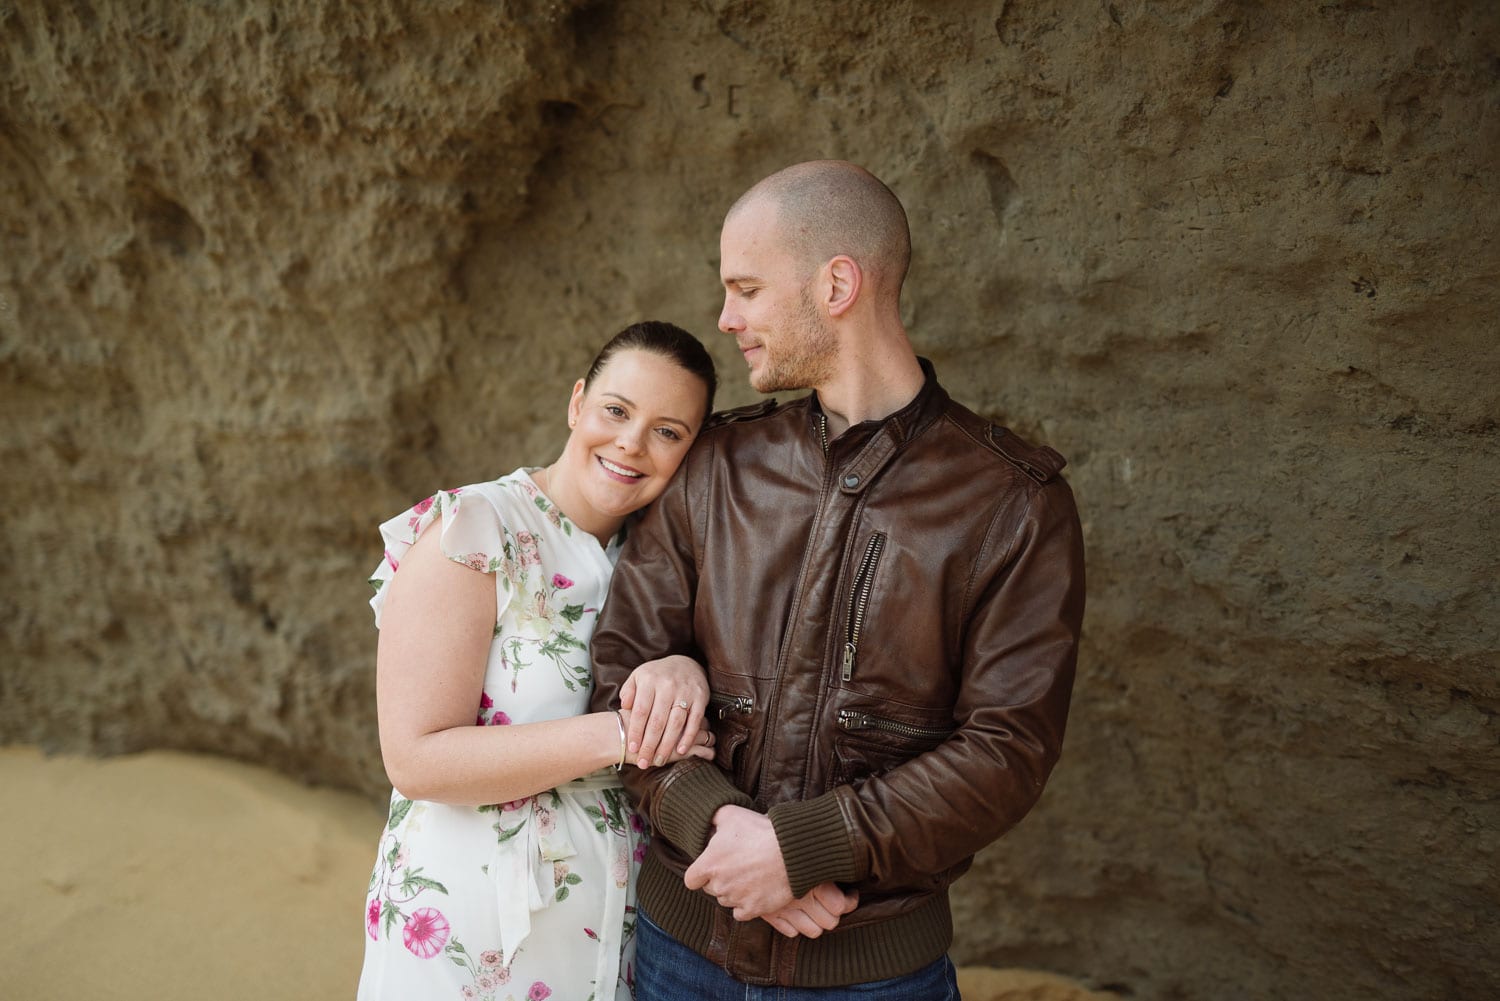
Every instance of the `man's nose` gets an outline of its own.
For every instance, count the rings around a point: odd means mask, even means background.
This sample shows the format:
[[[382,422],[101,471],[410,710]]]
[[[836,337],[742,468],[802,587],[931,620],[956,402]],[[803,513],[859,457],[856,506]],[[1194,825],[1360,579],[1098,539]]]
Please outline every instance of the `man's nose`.
[[[718,328],[725,333],[733,333],[743,328],[743,321],[736,310],[731,309],[730,303],[726,301],[721,311],[718,322]]]

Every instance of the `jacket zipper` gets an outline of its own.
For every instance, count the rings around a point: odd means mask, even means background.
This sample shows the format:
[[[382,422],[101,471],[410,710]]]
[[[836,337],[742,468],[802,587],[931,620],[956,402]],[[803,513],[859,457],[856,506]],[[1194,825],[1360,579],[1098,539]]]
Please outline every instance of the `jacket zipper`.
[[[850,709],[841,709],[838,713],[838,725],[846,730],[874,729],[912,738],[930,740],[944,740],[952,734],[952,728],[921,727]]]
[[[819,430],[822,450],[826,457],[828,450],[827,421],[826,415],[819,413]]]
[[[748,696],[736,696],[717,694],[712,694],[710,698],[710,708],[716,710],[714,714],[716,718],[722,721],[732,714],[747,716],[753,713],[754,705],[754,699]]]
[[[841,676],[844,682],[850,681],[852,677],[860,634],[872,587],[875,567],[883,550],[886,537],[884,533],[876,532],[870,539],[855,577],[852,589],[847,638],[844,646]]]

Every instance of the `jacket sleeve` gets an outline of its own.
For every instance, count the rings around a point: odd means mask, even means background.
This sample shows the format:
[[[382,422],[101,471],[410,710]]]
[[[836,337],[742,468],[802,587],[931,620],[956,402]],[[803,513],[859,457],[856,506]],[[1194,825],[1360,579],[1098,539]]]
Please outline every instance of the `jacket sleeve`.
[[[667,488],[632,527],[591,640],[591,656],[595,683],[589,704],[594,712],[618,707],[620,686],[638,664],[671,654],[683,654],[703,661],[694,639],[693,620],[698,571],[692,510],[703,511],[703,499],[692,486],[692,470],[706,467],[706,442],[697,444]],[[711,832],[711,819],[719,807],[731,803],[751,808],[752,803],[717,766],[696,758],[665,767],[642,770],[627,766],[621,775],[625,786],[658,835],[692,858],[702,853]]]
[[[854,787],[841,785],[814,799],[775,805],[769,811],[796,896],[828,878],[871,888],[945,886],[962,871],[972,855],[1016,825],[1034,805],[1060,753],[1071,692],[1084,605],[1083,535],[1068,484],[1058,478],[1035,490],[1021,492],[997,509],[975,566],[964,626],[962,678],[954,715],[959,728],[944,743]]]

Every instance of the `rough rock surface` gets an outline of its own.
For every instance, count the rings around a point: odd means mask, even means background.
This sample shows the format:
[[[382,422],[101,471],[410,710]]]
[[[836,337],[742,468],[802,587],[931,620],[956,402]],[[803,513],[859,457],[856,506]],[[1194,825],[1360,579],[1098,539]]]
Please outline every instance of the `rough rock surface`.
[[[8,585],[0,595],[0,740],[108,753],[154,746],[212,750],[373,793],[383,783],[372,717],[372,638],[363,579],[379,556],[374,524],[428,492],[546,459],[561,444],[564,392],[603,335],[646,314],[714,332],[718,220],[737,192],[778,165],[815,156],[848,156],[876,170],[909,206],[917,254],[904,308],[915,340],[959,399],[1067,453],[1090,540],[1091,604],[1067,753],[1040,807],[959,885],[957,959],[1055,970],[1138,998],[1477,998],[1500,978],[1500,608],[1495,508],[1500,489],[1500,255],[1493,229],[1500,186],[1500,9],[1489,3],[906,0],[862,6],[704,0],[693,3],[73,3],[0,3],[0,445]],[[749,401],[731,343],[718,338],[728,404]]]

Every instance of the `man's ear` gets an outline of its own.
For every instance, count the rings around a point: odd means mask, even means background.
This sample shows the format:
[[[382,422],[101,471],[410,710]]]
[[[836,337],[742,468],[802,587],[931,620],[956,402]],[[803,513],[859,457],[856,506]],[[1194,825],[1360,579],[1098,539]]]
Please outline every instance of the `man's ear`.
[[[860,266],[851,257],[840,255],[831,259],[828,264],[828,298],[826,303],[830,317],[840,317],[849,311],[857,301],[862,290],[863,276]]]

